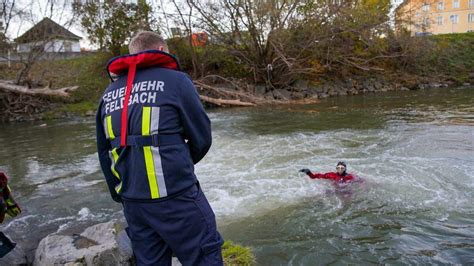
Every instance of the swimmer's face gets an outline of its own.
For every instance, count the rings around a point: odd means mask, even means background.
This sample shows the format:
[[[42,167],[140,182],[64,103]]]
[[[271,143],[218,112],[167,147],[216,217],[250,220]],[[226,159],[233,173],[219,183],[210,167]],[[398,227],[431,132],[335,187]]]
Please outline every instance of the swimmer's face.
[[[338,165],[336,168],[337,173],[340,175],[341,175],[345,172],[346,168],[342,165]]]

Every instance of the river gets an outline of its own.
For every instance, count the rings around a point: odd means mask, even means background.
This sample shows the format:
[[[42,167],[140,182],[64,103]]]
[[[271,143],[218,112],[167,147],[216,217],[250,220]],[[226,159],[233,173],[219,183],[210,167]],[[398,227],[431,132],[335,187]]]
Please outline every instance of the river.
[[[225,238],[252,248],[260,265],[301,265],[358,263],[363,264],[417,264],[474,263],[474,88],[437,89],[329,98],[312,105],[291,105],[251,108],[215,109],[208,111],[213,127],[214,144],[205,159],[196,166],[198,178],[216,214],[220,231]],[[93,118],[76,119],[0,125],[0,168],[11,176],[11,186],[24,211],[17,219],[7,221],[0,228],[28,250],[30,258],[39,240],[49,234],[122,217],[121,207],[110,199],[99,167],[95,145],[95,127]],[[342,160],[347,163],[349,171],[365,179],[364,184],[351,186],[352,194],[347,198],[336,192],[331,184],[324,180],[312,180],[297,171],[306,167],[316,172],[334,171],[336,163]]]

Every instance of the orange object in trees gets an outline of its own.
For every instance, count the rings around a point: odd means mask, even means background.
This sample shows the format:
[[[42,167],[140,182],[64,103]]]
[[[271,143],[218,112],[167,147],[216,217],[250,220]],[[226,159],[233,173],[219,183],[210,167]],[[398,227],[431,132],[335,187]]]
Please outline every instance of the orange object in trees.
[[[202,32],[203,33],[193,33],[192,36],[192,45],[195,47],[204,47],[206,44],[208,40],[208,36],[206,33]]]

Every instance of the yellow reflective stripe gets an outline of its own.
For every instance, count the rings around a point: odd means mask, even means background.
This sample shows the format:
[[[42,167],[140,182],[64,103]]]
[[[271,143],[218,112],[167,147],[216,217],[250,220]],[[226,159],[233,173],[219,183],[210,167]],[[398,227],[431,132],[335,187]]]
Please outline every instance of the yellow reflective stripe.
[[[114,162],[113,166],[111,168],[112,171],[115,176],[119,179],[120,179],[120,177],[118,173],[115,168],[115,163],[117,162],[118,158],[119,157],[117,152],[115,147],[112,151],[111,151]]]
[[[152,200],[160,197],[159,193],[158,186],[156,179],[155,170],[152,151],[150,146],[143,147],[147,174]],[[143,107],[142,118],[142,136],[149,136],[150,134],[151,107]]]
[[[122,182],[120,182],[115,188],[116,192],[119,193],[120,193],[122,186]]]
[[[113,148],[111,152],[112,156],[112,160],[114,161],[111,167],[112,173],[120,180],[119,184],[115,187],[116,192],[118,193],[121,191],[122,185],[122,181],[118,173],[115,168],[116,163],[118,160],[119,156],[117,152],[117,148]]]
[[[151,194],[151,198],[154,199],[159,198],[158,186],[156,180],[155,171],[152,152],[150,146],[146,146],[148,147],[144,147],[144,154],[145,158],[146,168],[148,179]]]
[[[112,126],[112,120],[110,115],[106,117],[107,129],[109,136],[109,137],[111,140],[115,138],[115,137]]]
[[[151,111],[151,107],[143,107],[142,118],[142,134],[143,136],[147,136],[150,135],[150,127]]]

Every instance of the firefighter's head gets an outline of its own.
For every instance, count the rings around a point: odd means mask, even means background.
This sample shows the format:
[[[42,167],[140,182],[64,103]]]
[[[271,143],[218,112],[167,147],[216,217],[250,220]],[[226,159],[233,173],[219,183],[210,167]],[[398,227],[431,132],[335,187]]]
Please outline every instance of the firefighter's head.
[[[154,32],[148,31],[140,31],[132,38],[129,44],[129,50],[130,54],[135,54],[143,51],[150,50],[157,50],[169,53],[169,50],[166,41],[158,34]]]

